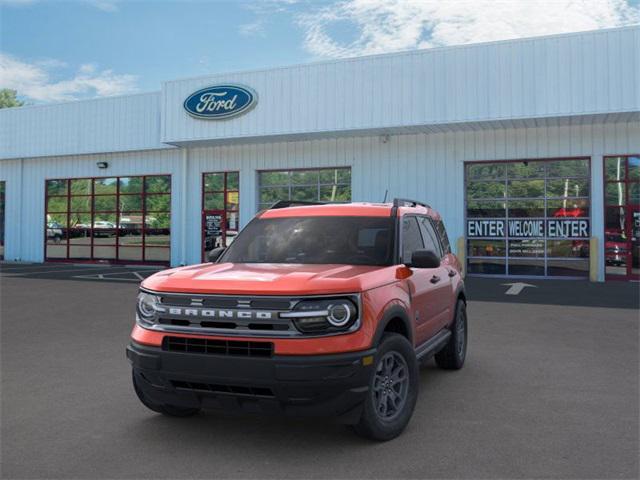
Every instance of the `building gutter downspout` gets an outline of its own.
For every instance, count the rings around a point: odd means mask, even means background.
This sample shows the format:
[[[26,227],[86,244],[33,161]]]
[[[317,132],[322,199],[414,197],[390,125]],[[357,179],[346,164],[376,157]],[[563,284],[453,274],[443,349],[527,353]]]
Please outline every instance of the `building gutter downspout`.
[[[185,266],[187,263],[187,238],[186,234],[187,230],[187,217],[188,211],[187,204],[190,196],[187,194],[188,166],[188,148],[183,148],[181,177],[182,181],[181,189],[182,193],[181,212],[181,226],[180,224],[181,232],[181,256],[180,265]]]

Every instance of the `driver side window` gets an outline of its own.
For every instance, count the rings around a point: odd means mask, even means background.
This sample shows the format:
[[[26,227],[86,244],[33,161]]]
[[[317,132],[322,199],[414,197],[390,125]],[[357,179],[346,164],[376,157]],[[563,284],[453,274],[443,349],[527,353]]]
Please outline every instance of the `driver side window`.
[[[420,217],[419,221],[425,245],[425,249],[429,250],[436,254],[439,258],[443,258],[443,253],[438,239],[432,223],[428,218],[424,217]]]
[[[413,252],[424,248],[424,245],[416,217],[403,217],[402,242],[402,262],[405,263],[411,262]]]

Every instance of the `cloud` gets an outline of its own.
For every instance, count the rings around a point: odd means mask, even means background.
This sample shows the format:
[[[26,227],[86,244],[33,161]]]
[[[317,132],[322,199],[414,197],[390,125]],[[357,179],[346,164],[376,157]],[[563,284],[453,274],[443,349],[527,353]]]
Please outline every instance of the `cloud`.
[[[111,69],[101,70],[94,64],[82,64],[70,78],[64,79],[53,79],[52,74],[55,69],[65,65],[64,63],[52,59],[31,63],[26,62],[0,52],[0,88],[7,88],[17,90],[20,95],[37,102],[63,101],[91,97],[101,97],[117,95],[135,92],[137,77],[129,74],[116,74]]]
[[[259,0],[261,1],[239,2],[240,7],[250,12],[256,17],[253,21],[243,24],[238,27],[238,33],[243,36],[255,36],[266,37],[266,29],[274,17],[286,15],[288,17],[292,16],[292,10],[299,4],[300,0]]]
[[[265,23],[263,19],[259,19],[252,22],[240,25],[238,29],[239,33],[244,36],[258,36],[256,35],[264,36],[264,29]]]
[[[640,7],[631,5],[625,0],[543,0],[537,1],[497,0],[343,0],[299,15],[297,21],[304,31],[304,48],[315,56],[330,58],[372,54],[411,49],[463,44],[590,30],[640,23]],[[346,33],[355,34],[355,38],[344,39]]]
[[[240,5],[244,8],[261,15],[270,15],[289,11],[290,7],[294,6],[300,3],[300,0],[259,0],[261,1],[243,2]]]
[[[119,9],[119,5],[118,7],[119,0],[84,0],[84,2],[89,4],[94,7],[105,12],[117,12]]]

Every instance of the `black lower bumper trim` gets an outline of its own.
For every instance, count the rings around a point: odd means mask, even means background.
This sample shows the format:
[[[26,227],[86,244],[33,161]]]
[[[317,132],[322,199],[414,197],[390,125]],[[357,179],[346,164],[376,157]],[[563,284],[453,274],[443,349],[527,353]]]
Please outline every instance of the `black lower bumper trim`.
[[[363,358],[375,354],[375,349],[365,351],[333,355],[297,356],[274,356],[267,358],[235,357],[165,351],[160,348],[140,345],[132,342],[127,348],[127,356],[133,367],[136,382],[146,397],[157,403],[188,408],[200,408],[275,414],[337,417],[345,423],[352,423],[359,418],[360,407],[366,395],[373,365],[363,365]]]

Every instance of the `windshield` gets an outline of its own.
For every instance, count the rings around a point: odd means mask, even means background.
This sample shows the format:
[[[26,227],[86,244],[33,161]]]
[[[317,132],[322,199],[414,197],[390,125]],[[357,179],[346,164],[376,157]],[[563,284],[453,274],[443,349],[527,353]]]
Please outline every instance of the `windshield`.
[[[345,217],[323,216],[317,217],[258,219],[251,222],[237,237],[220,260],[224,262],[245,263],[282,263],[371,265],[380,266],[393,264],[393,219],[389,217]]]

